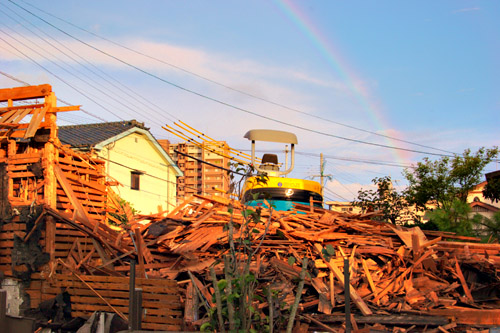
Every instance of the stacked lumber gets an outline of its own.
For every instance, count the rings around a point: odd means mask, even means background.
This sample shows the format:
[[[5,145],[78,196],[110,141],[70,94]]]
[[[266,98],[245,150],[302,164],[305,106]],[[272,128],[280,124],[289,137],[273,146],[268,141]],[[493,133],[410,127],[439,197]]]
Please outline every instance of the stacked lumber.
[[[425,315],[443,318],[456,318],[456,324],[470,324],[470,314],[483,308],[490,311],[484,318],[477,316],[476,325],[500,325],[500,296],[498,292],[500,264],[500,244],[477,244],[478,239],[457,236],[451,233],[430,232],[373,221],[366,216],[335,212],[297,204],[295,211],[281,212],[259,207],[260,223],[252,223],[251,246],[257,251],[250,269],[263,282],[260,291],[269,280],[291,294],[284,298],[290,305],[294,298],[292,280],[298,278],[303,257],[308,257],[311,264],[307,267],[310,278],[305,280],[306,288],[299,308],[309,319],[302,315],[302,320],[310,322],[312,313],[321,313],[327,322],[343,311],[345,298],[343,289],[344,259],[348,259],[350,274],[350,295],[355,313],[364,317],[396,315]],[[186,272],[194,273],[205,296],[203,301],[211,303],[213,290],[208,272],[210,266],[220,275],[223,271],[223,256],[229,254],[228,235],[225,226],[232,221],[236,229],[246,223],[245,217],[253,210],[238,203],[214,197],[193,196],[180,205],[165,218],[153,220],[137,229],[144,243],[141,268],[145,274],[180,279],[186,287],[185,299],[189,299],[190,281],[186,279]],[[404,325],[404,319],[399,319],[399,324]],[[423,320],[422,325],[433,322]],[[462,242],[451,242],[455,238]],[[236,230],[235,238],[240,237]]]
[[[18,216],[16,216],[9,223],[5,223],[2,227],[2,231],[0,234],[0,271],[2,271],[4,275],[9,277],[12,276],[12,269],[21,269],[18,267],[13,267],[12,255],[12,251],[14,247],[14,237],[16,236],[22,238],[26,235],[26,223],[20,220]]]
[[[27,266],[28,277],[22,276],[29,284],[25,291],[29,296],[31,308],[35,309],[43,302],[54,298],[59,294],[64,292],[69,293],[73,317],[81,316],[88,317],[95,311],[116,312],[123,320],[128,320],[130,295],[129,293],[130,279],[127,275],[128,271],[120,270],[116,267],[126,267],[130,270],[129,260],[137,257],[136,250],[132,245],[132,236],[113,230],[104,224],[92,219],[79,220],[69,213],[59,212],[43,205],[39,214],[33,217],[37,221],[23,224],[29,226],[28,232],[17,233],[19,243],[27,244],[26,248],[13,245],[11,253],[22,253],[25,261],[16,264]],[[182,310],[177,282],[170,279],[155,279],[153,274],[144,278],[135,278],[135,286],[142,289],[143,309],[142,325],[143,329],[173,331],[182,329]],[[47,260],[41,265],[33,266],[26,257],[27,251],[36,248],[48,255]],[[3,225],[3,230],[17,228],[18,223],[9,222]],[[11,266],[15,269],[14,260],[16,256],[12,255]]]
[[[73,211],[77,201],[82,210],[85,215],[95,220],[102,222],[106,221],[106,204],[107,188],[105,181],[104,161],[94,158],[87,154],[73,152],[70,148],[59,146],[56,159],[57,163],[54,169],[57,180],[57,204],[56,208],[61,211]]]
[[[56,297],[64,289],[70,296],[72,313],[73,317],[83,316],[88,317],[95,311],[115,312],[126,321],[129,314],[129,279],[125,277],[69,274],[56,274],[46,280],[36,280],[28,291],[33,301],[39,296],[42,302]],[[179,300],[179,290],[175,281],[162,279],[143,279],[137,278],[135,282],[136,288],[141,288],[143,292],[143,300],[142,305],[145,310],[142,319],[142,328],[149,330],[176,331],[181,329],[182,323],[182,309]]]

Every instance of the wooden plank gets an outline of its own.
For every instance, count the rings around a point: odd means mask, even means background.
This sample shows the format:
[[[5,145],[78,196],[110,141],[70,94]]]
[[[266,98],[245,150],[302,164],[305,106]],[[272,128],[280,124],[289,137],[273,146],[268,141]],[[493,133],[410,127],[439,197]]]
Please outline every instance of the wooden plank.
[[[46,113],[49,107],[50,106],[46,106],[42,109],[35,109],[32,116],[31,120],[24,136],[25,139],[33,137],[38,129],[40,124],[45,116]]]
[[[376,288],[371,275],[369,271],[369,269],[365,259],[362,259],[362,266],[365,273],[365,275],[369,283],[371,289],[375,296],[377,296],[378,295],[377,288]]]
[[[89,223],[89,218],[86,212],[78,199],[74,193],[70,185],[61,169],[59,165],[54,165],[54,171],[57,179],[72,204],[74,208],[74,213],[73,217],[79,220],[83,220],[84,222]]]
[[[182,315],[180,299],[178,298],[177,302],[166,301],[148,300],[143,299],[142,306],[147,309],[149,314],[155,314],[155,312],[150,312],[149,309],[155,309],[157,310],[156,314],[165,315],[169,315],[180,316]],[[76,303],[92,305],[92,304],[101,305],[107,305],[102,299],[96,297],[82,296],[69,292],[71,296],[71,303],[74,304]],[[110,304],[114,306],[128,306],[131,301],[127,298],[120,299],[118,298],[107,298]],[[163,311],[159,313],[158,309]],[[125,313],[129,313],[126,310]]]
[[[9,100],[17,100],[30,99],[41,98],[46,96],[52,91],[52,87],[48,84],[43,85],[31,86],[11,88],[4,89],[0,89],[0,102],[5,102]]]
[[[389,283],[372,301],[377,302],[384,296],[393,288],[399,284],[406,276],[409,273],[416,267],[421,264],[423,260],[424,260],[435,252],[431,249],[430,249],[421,256],[419,258],[413,265],[409,267],[405,270],[398,276]]]
[[[174,332],[181,331],[181,324],[173,325],[175,324],[163,324],[151,323],[146,320],[145,318],[141,325],[143,329],[144,329],[156,331],[165,331],[170,332],[170,331]]]
[[[33,178],[37,177],[31,172],[27,171],[25,172],[8,172],[9,179],[10,178]]]
[[[483,326],[496,326],[500,325],[500,309],[478,309],[460,308],[456,308],[440,309],[432,309],[429,314],[440,316],[445,316],[449,318],[455,318],[457,324],[468,325],[473,325],[474,327]]]
[[[159,316],[163,314],[162,309],[147,308],[148,320],[149,322],[178,324],[182,322],[182,319],[169,316]],[[109,312],[111,308],[107,305],[91,304],[73,303],[73,301],[71,305],[72,310],[86,312],[104,311]],[[113,306],[113,308],[121,313],[128,313],[128,306]]]
[[[470,290],[464,277],[457,259],[455,258],[455,267],[457,275],[462,285],[465,295],[467,299],[471,304],[474,303],[474,300]]]
[[[340,281],[343,286],[344,284],[344,276],[343,274],[333,261],[327,262],[323,256],[322,252],[323,248],[320,243],[315,243],[314,246],[320,257],[324,260],[326,264],[329,268],[334,274],[336,278]],[[351,298],[356,305],[364,315],[370,315],[373,313],[359,295],[354,287],[351,284],[350,289],[350,293]]]
[[[107,190],[107,189],[106,185],[100,184],[95,181],[89,181],[83,180],[76,175],[74,175],[70,173],[65,173],[65,175],[67,179],[75,182],[78,183],[84,187],[89,187],[98,191],[103,194],[105,194]]]
[[[10,121],[9,120],[16,114],[17,110],[16,108],[15,110],[11,110],[6,112],[3,114],[2,113],[2,118],[0,118],[0,123],[7,125],[11,125]]]
[[[0,113],[8,111],[16,110],[21,109],[25,109],[26,107],[26,105],[16,105],[18,106],[14,106],[2,107],[0,109]],[[44,106],[44,104],[30,104],[29,107],[34,108],[40,108]]]
[[[160,293],[143,293],[143,300],[159,302],[160,303],[164,302],[169,303],[171,308],[181,308],[180,298],[178,292],[170,294]],[[99,293],[104,297],[123,299],[129,300],[130,296],[129,291],[103,290],[99,290]],[[78,288],[70,288],[66,290],[72,295],[84,297],[87,296],[96,296],[89,288],[84,289]],[[58,287],[48,287],[45,283],[40,290],[45,294],[49,294],[54,296],[60,293],[61,289]]]
[[[154,291],[159,293],[174,294],[178,292],[177,286],[170,286],[162,284],[144,284],[136,282],[136,286],[141,286],[146,291]],[[122,291],[128,290],[128,284],[117,282],[87,282],[97,289],[113,290]],[[74,280],[57,280],[52,283],[55,285],[65,287],[73,287],[80,288],[84,284],[78,281]],[[87,281],[88,274],[81,277],[86,281]]]
[[[77,105],[73,106],[57,107],[53,108],[53,112],[60,112],[75,111],[79,111],[80,109],[80,105]]]
[[[328,300],[328,296],[330,295],[328,288],[324,282],[322,278],[317,277],[312,279],[312,285],[314,288],[318,293],[319,297],[318,312],[324,313],[327,314],[331,314],[333,309],[332,310],[332,305],[330,300]]]
[[[441,325],[445,325],[449,323],[448,319],[441,315],[415,315],[407,314],[405,315],[395,314],[376,315],[366,316],[355,315],[355,319],[358,324],[362,323],[365,324],[373,324],[377,323],[387,325],[422,325],[420,326],[431,325],[436,326]],[[345,315],[317,315],[316,318],[322,322],[327,323],[341,323],[345,322]]]
[[[54,219],[52,216],[46,216],[45,219],[46,226],[45,235],[45,248],[47,253],[49,253],[51,262],[52,261],[54,261],[55,257],[55,235],[56,227]]]
[[[24,117],[32,111],[35,109],[31,108],[25,108],[27,109],[22,109],[18,110],[14,116],[8,121],[10,122],[17,125]]]

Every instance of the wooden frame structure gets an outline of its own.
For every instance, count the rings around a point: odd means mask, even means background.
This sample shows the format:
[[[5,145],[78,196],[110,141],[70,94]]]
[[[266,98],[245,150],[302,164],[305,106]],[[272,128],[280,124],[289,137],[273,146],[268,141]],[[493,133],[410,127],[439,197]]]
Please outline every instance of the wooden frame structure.
[[[4,276],[24,281],[25,304],[23,310],[36,307],[43,301],[56,296],[59,292],[66,291],[72,296],[76,311],[73,315],[89,315],[96,311],[120,312],[122,318],[127,319],[128,309],[122,305],[128,301],[128,296],[121,298],[128,284],[127,272],[115,270],[115,265],[128,266],[127,260],[138,256],[142,259],[142,235],[128,234],[125,230],[110,227],[109,221],[117,222],[117,216],[130,216],[130,211],[118,203],[119,199],[106,183],[105,162],[86,153],[77,152],[62,144],[58,138],[57,113],[79,110],[79,106],[58,107],[56,97],[50,85],[45,85],[0,89],[0,103],[8,105],[0,108],[0,268]],[[143,319],[143,328],[170,330],[179,330],[182,322],[178,289],[176,281],[152,279],[138,282],[145,285],[143,294],[144,306],[151,313]],[[77,281],[72,284],[63,284],[69,277]],[[102,282],[98,276],[106,276]]]

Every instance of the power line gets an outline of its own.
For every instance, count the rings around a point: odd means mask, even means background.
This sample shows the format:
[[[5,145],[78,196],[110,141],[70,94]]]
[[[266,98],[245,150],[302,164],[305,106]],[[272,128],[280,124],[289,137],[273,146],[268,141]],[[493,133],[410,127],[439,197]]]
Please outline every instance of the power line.
[[[343,199],[345,201],[351,201],[347,199],[341,195],[333,191],[327,187],[326,187],[323,189],[327,192],[328,192],[336,197]]]
[[[388,162],[382,161],[363,159],[358,158],[358,159],[354,158],[342,157],[330,155],[324,155],[324,157],[330,159],[346,161],[353,162],[370,164],[388,166],[398,167],[405,168],[414,168],[414,166]],[[320,154],[310,153],[300,152],[296,151],[295,153],[299,155],[310,156],[318,157],[319,155]]]
[[[422,154],[438,156],[452,156],[450,155],[422,151],[399,147],[381,144],[355,139],[340,136],[312,129],[302,126],[293,124],[267,116],[236,106],[182,86],[165,79],[147,71],[137,66],[127,62],[80,39],[70,34],[25,8],[11,0],[8,1],[46,23],[69,37],[74,39],[83,44],[119,62],[153,78],[179,89],[197,96],[225,106],[246,113],[265,119],[284,125],[314,133],[321,135],[339,139],[347,141],[390,149],[399,150]]]
[[[5,76],[11,79],[24,85],[24,86],[28,86],[32,85],[20,79],[1,71],[0,70],[0,74]],[[87,111],[80,107],[80,109],[79,110],[85,113],[102,121],[106,122],[106,120],[88,111]],[[58,101],[69,106],[74,104],[58,98]]]
[[[122,98],[129,98],[131,93],[132,94],[145,101],[156,108],[160,109],[157,105],[151,102],[131,89],[125,86],[120,84],[118,80],[114,79],[72,50],[50,36],[21,16],[4,5],[8,9],[19,17],[33,26],[39,31],[43,33],[64,48],[76,56],[72,56],[65,52],[55,45],[29,28],[24,24],[11,16],[2,10],[0,10],[2,13],[17,23],[55,49],[90,72],[109,84],[116,89],[123,93]],[[131,110],[130,106],[125,104],[120,100],[114,97],[115,93],[106,93],[105,90],[109,90],[103,85],[93,79],[86,74],[76,69],[74,70],[94,82],[94,84],[103,87],[98,91],[110,99],[113,100],[124,107],[132,111],[142,108],[142,105],[133,105],[134,103],[129,103],[135,107]],[[90,69],[91,68],[74,57],[76,57],[77,57],[94,68],[97,70]],[[159,121],[155,123],[159,126],[162,126],[162,120],[159,118],[154,118]],[[130,92],[128,93],[123,89],[118,86],[119,84]],[[105,76],[110,77],[109,81]],[[110,81],[112,80],[118,84],[116,84]],[[65,62],[68,66],[73,67]],[[135,98],[131,100],[135,102]],[[62,67],[56,64],[59,67],[63,69]],[[42,47],[38,46],[39,48],[43,49]],[[102,75],[97,72],[98,70]],[[79,76],[78,78],[83,81]],[[93,87],[95,85],[89,85]],[[170,114],[165,111],[165,113]]]
[[[65,80],[60,77],[59,76],[48,69],[35,60],[30,57],[20,50],[4,39],[0,36],[0,40],[2,40],[3,41],[14,49],[32,62],[46,71],[77,92],[95,103],[118,118],[122,120],[124,119],[119,116],[115,114],[115,113],[93,99],[75,87]],[[0,31],[2,31],[1,28]]]
[[[78,26],[68,21],[58,17],[38,7],[23,1],[25,3],[36,9],[69,25],[103,40],[137,54],[169,66],[196,77],[230,90],[255,99],[292,111],[298,113],[302,114],[321,120],[345,127],[396,141],[405,143],[421,147],[453,154],[455,153],[453,152],[401,139],[387,135],[364,129],[329,119],[308,113],[298,109],[290,107],[286,105],[237,89],[214,80],[163,60],[136,50],[125,45],[116,42],[108,38],[99,35],[84,28]]]
[[[19,40],[11,35],[7,34],[6,32],[1,29],[0,30],[8,36],[16,41],[25,47],[26,47],[51,63],[69,74],[73,75],[74,76],[79,79],[86,84],[89,85],[89,83],[84,80],[68,70],[57,63],[49,59],[42,54]],[[132,112],[132,109],[111,95],[106,93],[102,90],[99,90],[100,92],[109,98],[116,101],[117,102],[126,108],[129,108]],[[97,82],[80,71],[77,70],[78,73],[87,77],[96,84],[98,84]],[[55,56],[53,57],[55,57],[63,63],[65,62]],[[97,96],[93,95],[94,99]],[[50,54],[48,51],[44,50],[46,52]],[[87,94],[91,94],[88,91]],[[123,118],[119,118],[122,119],[123,121]]]

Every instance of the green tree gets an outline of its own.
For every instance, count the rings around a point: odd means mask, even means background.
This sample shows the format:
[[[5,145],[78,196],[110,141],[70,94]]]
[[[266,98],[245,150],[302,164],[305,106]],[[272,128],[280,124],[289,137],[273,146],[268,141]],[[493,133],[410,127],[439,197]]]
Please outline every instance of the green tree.
[[[438,226],[439,230],[453,232],[459,235],[466,236],[477,236],[476,229],[483,217],[479,214],[471,215],[472,210],[470,206],[458,199],[454,199],[452,203],[443,208],[440,208],[430,212],[429,216],[430,220]]]
[[[500,200],[500,177],[495,177],[497,178],[492,178],[488,180],[488,182],[483,190],[483,196],[488,199],[495,202],[499,202]]]
[[[406,198],[406,192],[404,191],[400,193],[392,186],[392,181],[390,176],[372,178],[372,183],[377,186],[376,190],[363,190],[358,191],[358,197],[353,203],[354,205],[360,207],[364,212],[375,211],[381,211],[381,215],[377,217],[373,219],[390,222],[394,224],[398,222],[402,222],[401,218],[410,216],[412,220],[418,219],[414,209],[411,208]]]
[[[496,242],[500,241],[500,211],[497,211],[493,216],[491,219],[484,217],[480,220],[478,224],[482,227],[484,231],[481,236],[485,236],[486,237],[485,241],[496,241]]]
[[[434,161],[424,157],[423,162],[419,162],[414,169],[405,169],[404,174],[409,183],[408,192],[408,198],[409,202],[415,204],[419,207],[427,209],[427,204],[431,202],[441,209],[450,210],[456,198],[466,204],[467,195],[480,180],[483,171],[486,165],[492,161],[498,154],[498,147],[490,149],[481,148],[475,153],[471,153],[470,149],[465,150],[463,155],[456,155],[453,157],[446,156]]]

